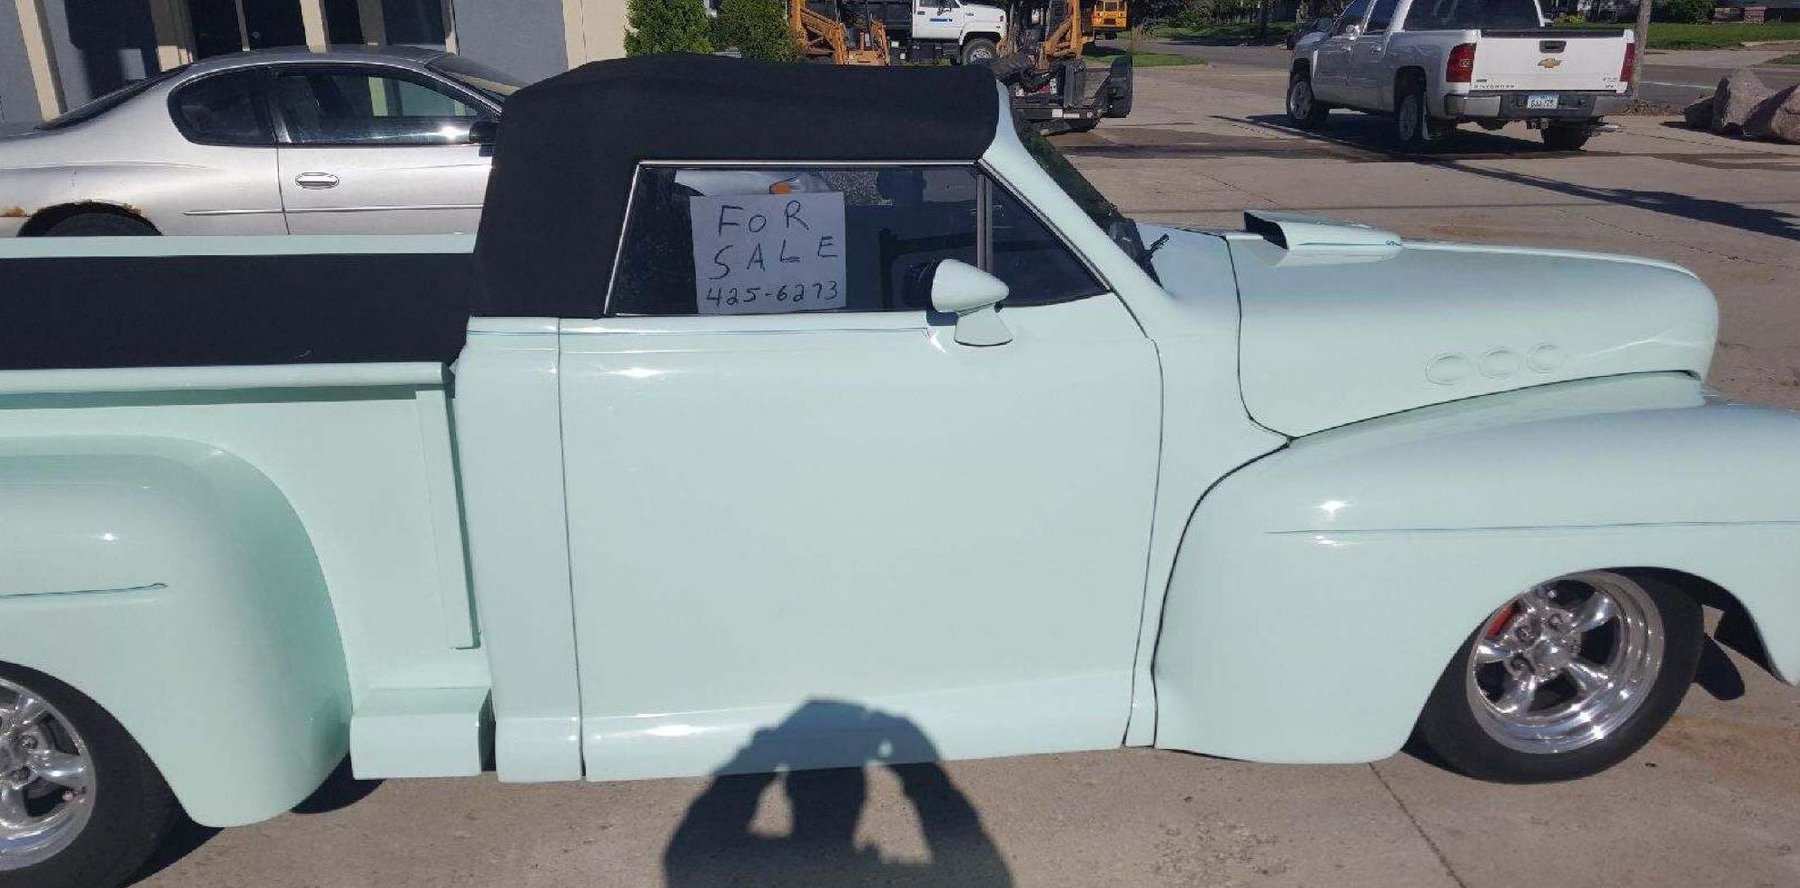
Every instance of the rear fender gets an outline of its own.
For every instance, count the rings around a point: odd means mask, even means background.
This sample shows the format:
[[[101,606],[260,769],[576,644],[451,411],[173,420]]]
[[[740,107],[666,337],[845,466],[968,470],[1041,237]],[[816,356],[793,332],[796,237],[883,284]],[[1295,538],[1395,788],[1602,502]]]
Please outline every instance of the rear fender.
[[[346,754],[350,706],[343,652],[320,568],[304,528],[283,495],[267,477],[240,458],[208,445],[173,438],[11,438],[0,446],[0,659],[51,674],[91,697],[122,723],[154,761],[191,817],[208,826],[241,825],[274,816],[306,798]]]
[[[1596,568],[1659,568],[1703,577],[1737,596],[1756,625],[1775,672],[1792,683],[1800,676],[1800,415],[1706,399],[1696,380],[1681,374],[1646,374],[1542,387],[1424,409],[1305,437],[1230,476],[1205,497],[1191,518],[1171,581],[1153,668],[1159,706],[1156,746],[1264,761],[1348,762],[1380,759],[1402,747],[1438,675],[1485,616],[1520,591],[1560,575]]]

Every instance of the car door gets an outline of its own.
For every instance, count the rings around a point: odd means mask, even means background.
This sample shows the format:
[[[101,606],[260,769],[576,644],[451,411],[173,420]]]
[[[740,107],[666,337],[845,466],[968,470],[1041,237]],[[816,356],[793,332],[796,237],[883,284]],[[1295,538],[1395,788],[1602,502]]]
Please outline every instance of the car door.
[[[161,233],[175,235],[248,234],[285,234],[277,172],[276,134],[261,90],[261,74],[253,69],[236,69],[199,77],[176,86],[169,94],[168,109],[172,125],[186,142],[174,164],[165,165],[143,199],[159,212],[156,218]]]
[[[1389,32],[1400,0],[1375,0],[1363,32],[1353,43],[1347,73],[1348,80],[1347,91],[1357,106],[1378,110],[1392,110],[1394,105],[1392,65],[1388,57]]]
[[[912,35],[915,39],[934,40],[957,40],[961,36],[958,14],[959,0],[914,0]]]
[[[415,72],[392,67],[307,65],[278,67],[272,75],[271,91],[286,135],[279,152],[281,190],[288,229],[293,234],[371,233],[473,233],[477,226],[491,158],[490,147],[468,142],[473,122],[494,117],[484,105],[458,89]]]
[[[1352,60],[1352,51],[1371,6],[1371,0],[1354,0],[1336,20],[1327,36],[1317,44],[1313,61],[1312,78],[1314,94],[1319,100],[1347,104],[1355,103],[1349,88],[1349,70]]]
[[[872,710],[904,716],[921,726],[936,752],[887,749],[892,758],[966,757],[1116,746],[1127,714],[1158,452],[1159,372],[1154,350],[1117,296],[1030,210],[970,166],[705,170],[649,165],[641,168],[604,318],[562,321],[560,366],[568,520],[587,776],[598,779],[854,764],[882,755],[881,721],[849,718]],[[1004,346],[965,346],[909,283],[934,261],[953,258],[989,267],[1011,287],[999,315],[1013,336]],[[808,708],[801,742],[781,762],[737,762],[733,754],[756,734],[817,699],[856,704]]]

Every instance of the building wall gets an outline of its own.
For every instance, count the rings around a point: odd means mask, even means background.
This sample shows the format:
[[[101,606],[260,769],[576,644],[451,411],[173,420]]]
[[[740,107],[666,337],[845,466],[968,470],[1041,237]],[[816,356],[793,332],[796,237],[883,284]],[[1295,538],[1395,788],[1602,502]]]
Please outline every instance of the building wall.
[[[159,71],[157,64],[157,43],[148,4],[142,1],[97,3],[80,0],[47,0],[41,4],[65,107],[74,107]]]
[[[559,73],[567,68],[563,0],[454,0],[453,13],[458,52],[473,59],[519,77],[536,80]]]
[[[17,130],[40,120],[39,102],[14,4],[0,0],[0,134]]]
[[[589,61],[619,57],[624,54],[623,42],[625,33],[627,0],[562,0],[565,12],[565,28],[568,35],[567,60],[569,66],[573,67]]]

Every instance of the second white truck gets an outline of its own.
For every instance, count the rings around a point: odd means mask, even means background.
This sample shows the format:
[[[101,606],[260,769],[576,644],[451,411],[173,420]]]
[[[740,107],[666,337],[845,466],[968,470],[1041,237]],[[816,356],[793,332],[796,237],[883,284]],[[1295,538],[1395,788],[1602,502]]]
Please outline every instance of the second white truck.
[[[1539,131],[1546,145],[1557,150],[1577,150],[1606,126],[1602,118],[1627,108],[1637,51],[1630,31],[1548,28],[1537,0],[1354,0],[1329,30],[1305,37],[1295,46],[1285,107],[1292,122],[1307,127],[1322,125],[1330,109],[1340,107],[1393,116],[1395,139],[1407,150],[1424,150],[1447,137],[1460,122],[1472,122],[1492,131],[1518,120]]]

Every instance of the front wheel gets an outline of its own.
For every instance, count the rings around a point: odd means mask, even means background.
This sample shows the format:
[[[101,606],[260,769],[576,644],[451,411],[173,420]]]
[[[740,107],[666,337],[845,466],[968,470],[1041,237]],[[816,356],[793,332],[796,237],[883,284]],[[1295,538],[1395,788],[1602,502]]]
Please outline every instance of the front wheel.
[[[122,726],[93,701],[62,682],[29,669],[0,664],[0,888],[114,888],[135,873],[160,843],[177,808],[159,772]]]
[[[991,40],[984,38],[976,38],[968,41],[964,44],[960,56],[961,64],[975,64],[992,62],[998,55],[995,43]]]
[[[1318,102],[1308,74],[1297,71],[1290,75],[1290,83],[1287,95],[1286,109],[1290,121],[1303,128],[1315,128],[1324,124],[1330,108]]]
[[[1517,783],[1573,779],[1602,771],[1639,750],[1672,716],[1693,679],[1702,646],[1702,615],[1698,605],[1680,589],[1654,575],[1591,571],[1558,578],[1521,593],[1487,618],[1443,672],[1419,722],[1419,738],[1453,768],[1478,779]]]

